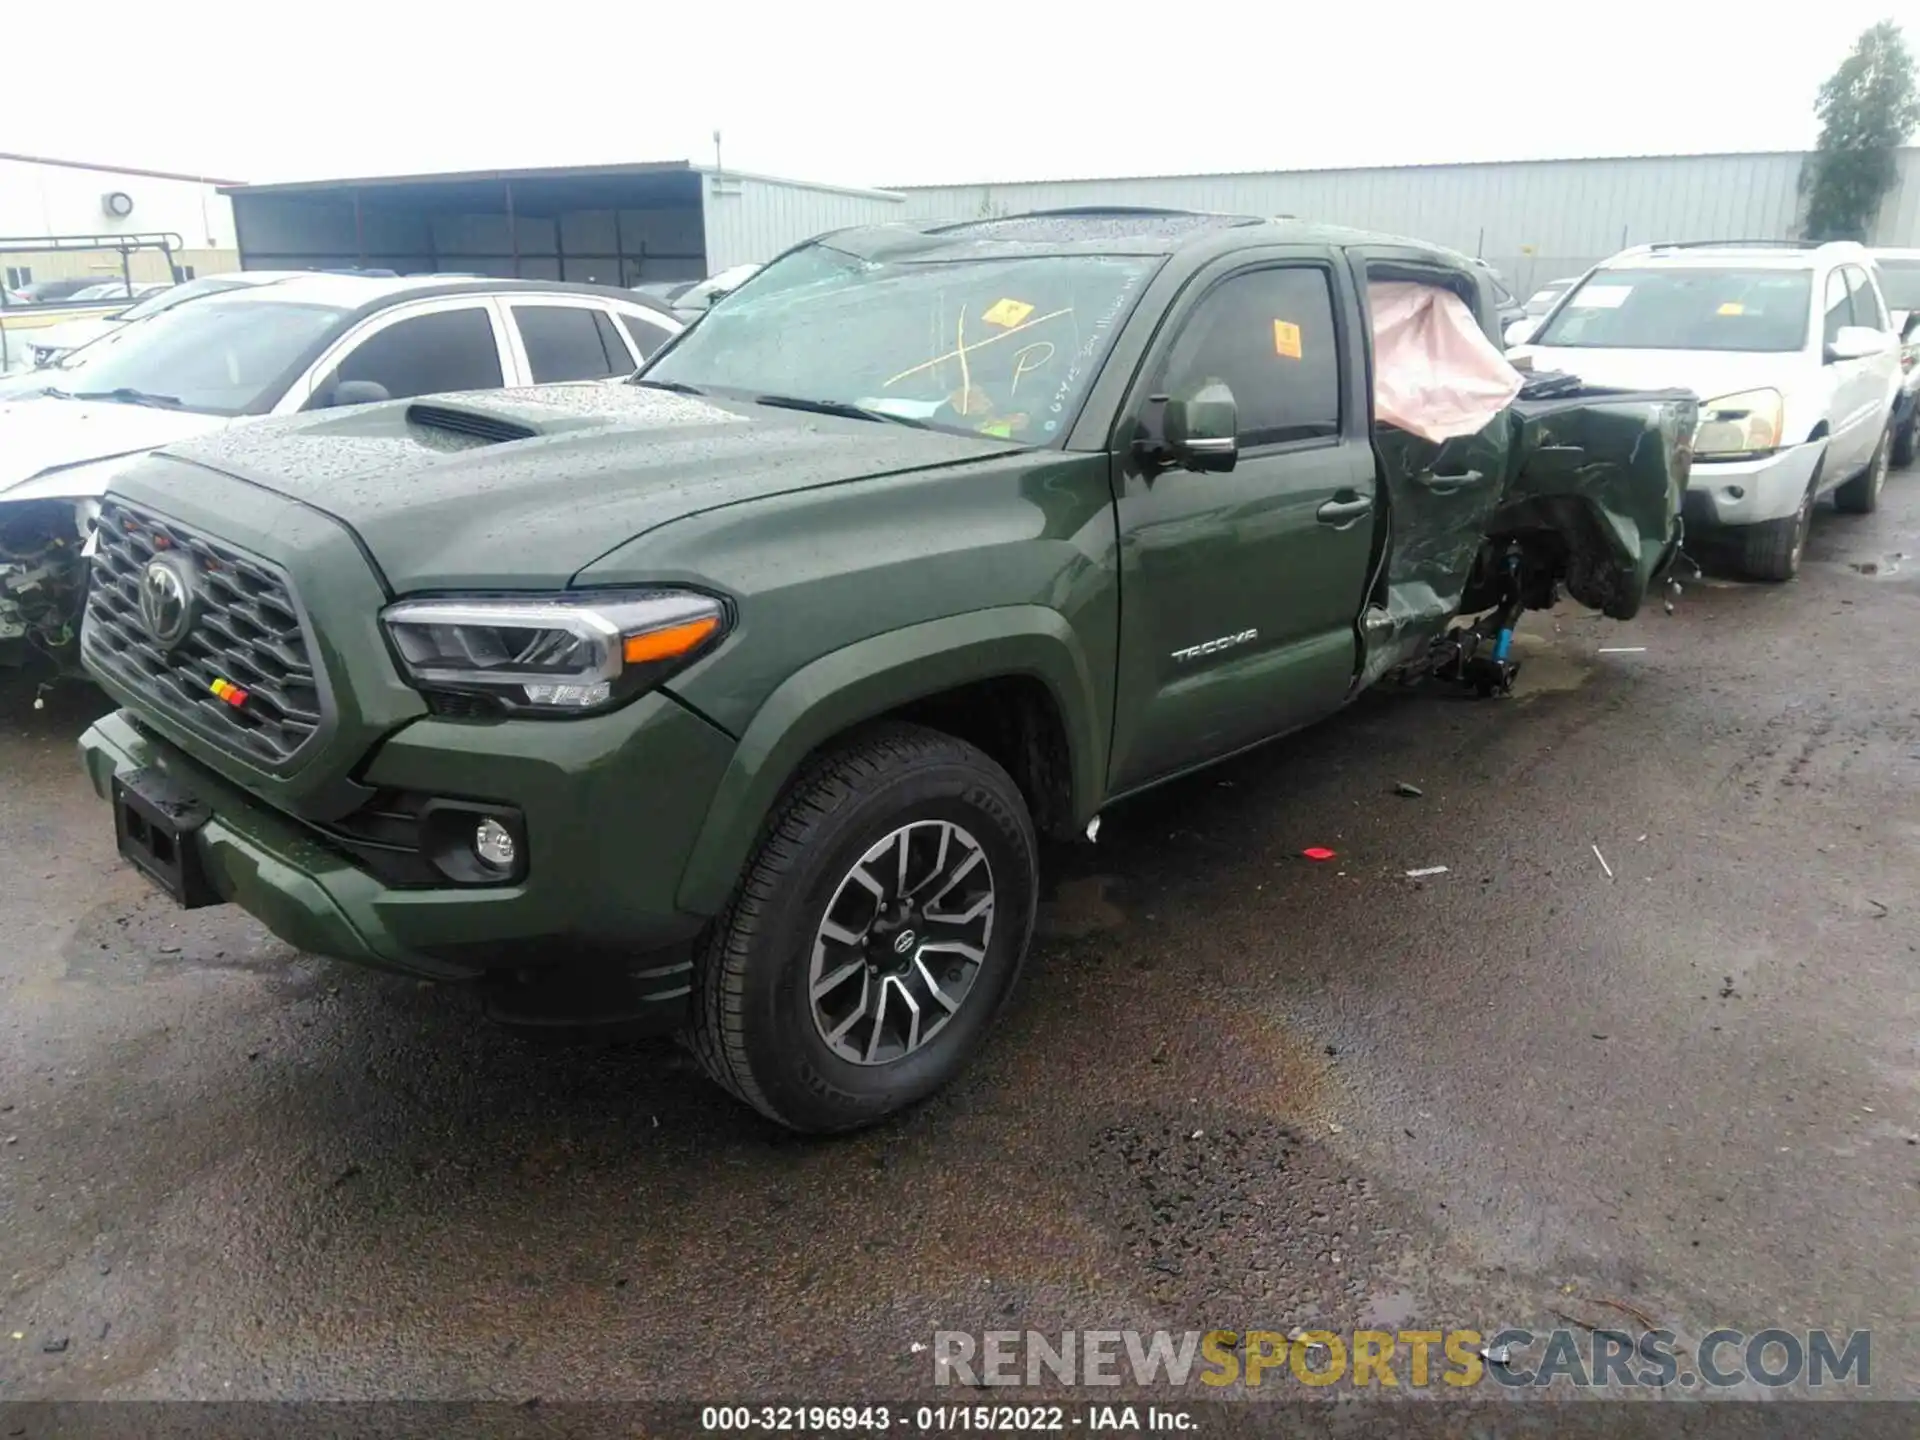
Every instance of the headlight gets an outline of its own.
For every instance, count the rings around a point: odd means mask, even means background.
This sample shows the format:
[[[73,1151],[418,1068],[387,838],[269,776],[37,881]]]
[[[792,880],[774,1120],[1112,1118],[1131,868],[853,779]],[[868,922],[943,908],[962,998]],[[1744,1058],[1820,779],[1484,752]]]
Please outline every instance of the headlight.
[[[1702,404],[1694,441],[1695,456],[1725,456],[1769,453],[1779,447],[1783,422],[1783,401],[1779,392],[1772,389],[1758,389],[1725,396]]]
[[[645,691],[717,644],[728,628],[727,608],[714,597],[686,591],[652,590],[542,596],[401,601],[387,608],[381,616],[408,683],[430,697],[478,697],[486,707],[519,715],[565,716],[609,710]]]

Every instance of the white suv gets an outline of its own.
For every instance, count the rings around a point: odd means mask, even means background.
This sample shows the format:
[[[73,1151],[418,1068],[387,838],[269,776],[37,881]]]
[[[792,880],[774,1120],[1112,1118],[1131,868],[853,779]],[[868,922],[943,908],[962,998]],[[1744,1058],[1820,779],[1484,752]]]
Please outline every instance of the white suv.
[[[1866,248],[1852,243],[1716,242],[1649,245],[1624,251],[1591,270],[1540,319],[1516,322],[1506,333],[1513,357],[1530,356],[1535,369],[1572,371],[1594,385],[1633,388],[1684,387],[1703,399],[1685,513],[1689,529],[1738,528],[1744,570],[1757,579],[1786,580],[1799,569],[1814,502],[1829,491],[1844,512],[1875,510],[1889,464],[1890,421],[1901,381],[1899,345]]]

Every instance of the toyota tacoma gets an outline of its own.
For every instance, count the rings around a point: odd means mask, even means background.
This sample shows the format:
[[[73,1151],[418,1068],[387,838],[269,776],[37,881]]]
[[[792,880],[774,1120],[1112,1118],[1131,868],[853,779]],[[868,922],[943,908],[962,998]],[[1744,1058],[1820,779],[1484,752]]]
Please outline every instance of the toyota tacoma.
[[[479,990],[496,1016],[523,1023],[645,1017],[684,1035],[713,1079],[778,1123],[817,1133],[868,1124],[926,1096],[956,1075],[1005,1004],[1030,943],[1038,888],[1037,836],[1078,837],[1118,800],[1330,715],[1378,680],[1433,675],[1496,694],[1511,684],[1514,622],[1565,594],[1612,617],[1633,616],[1675,558],[1697,403],[1685,392],[1626,393],[1515,373],[1498,353],[1496,301],[1484,268],[1426,244],[1286,220],[1115,210],[839,231],[786,252],[663,350],[632,383],[430,397],[270,421],[175,445],[116,475],[96,530],[82,658],[120,708],[87,730],[80,748],[124,855],[184,906],[235,902],[300,949]]]

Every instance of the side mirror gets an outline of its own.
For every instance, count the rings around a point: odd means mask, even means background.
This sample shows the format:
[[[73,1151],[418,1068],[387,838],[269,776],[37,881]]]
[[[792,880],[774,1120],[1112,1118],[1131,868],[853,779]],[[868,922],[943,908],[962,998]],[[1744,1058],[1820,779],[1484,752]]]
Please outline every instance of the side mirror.
[[[1150,462],[1160,468],[1182,468],[1200,472],[1228,472],[1237,464],[1237,404],[1229,387],[1220,380],[1206,380],[1189,395],[1180,397],[1150,396],[1150,404],[1158,413],[1156,418],[1150,412],[1147,435],[1140,443]]]
[[[1836,331],[1833,339],[1825,348],[1826,363],[1844,362],[1868,358],[1891,348],[1895,342],[1892,336],[1882,331],[1863,326],[1842,326]]]
[[[332,408],[388,401],[391,397],[387,389],[379,383],[365,380],[347,380],[336,383],[324,396],[318,408]]]
[[[1508,324],[1503,333],[1504,343],[1509,347],[1516,347],[1530,343],[1540,328],[1540,320],[1536,317],[1525,317]]]

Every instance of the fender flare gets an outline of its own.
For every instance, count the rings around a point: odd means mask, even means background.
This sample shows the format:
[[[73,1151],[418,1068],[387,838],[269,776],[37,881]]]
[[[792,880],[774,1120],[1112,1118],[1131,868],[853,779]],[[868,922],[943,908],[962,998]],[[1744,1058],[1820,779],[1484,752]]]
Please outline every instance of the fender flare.
[[[683,872],[677,898],[681,910],[698,915],[717,915],[733,890],[777,798],[807,756],[838,733],[914,701],[971,683],[1015,676],[1030,677],[1044,684],[1059,709],[1070,758],[1073,809],[1082,819],[1096,812],[1103,792],[1111,716],[1102,714],[1093,669],[1074,629],[1059,612],[1034,604],[985,609],[920,623],[870,637],[816,659],[787,678],[767,698],[741,736]]]

